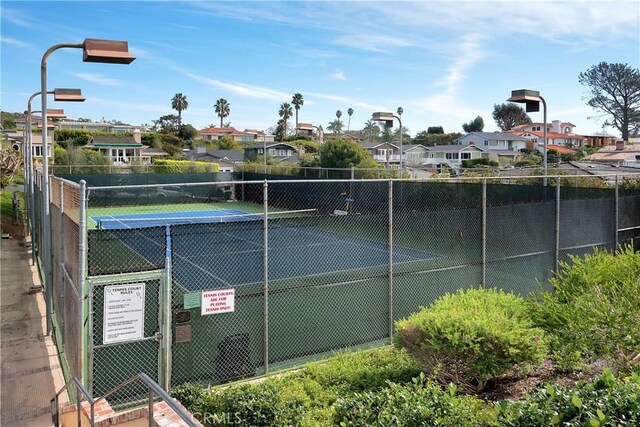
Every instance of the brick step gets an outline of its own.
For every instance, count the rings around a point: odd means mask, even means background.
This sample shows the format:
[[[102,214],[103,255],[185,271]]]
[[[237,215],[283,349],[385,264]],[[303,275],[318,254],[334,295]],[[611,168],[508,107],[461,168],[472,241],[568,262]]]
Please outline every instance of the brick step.
[[[128,427],[148,427],[148,409],[146,406],[132,409],[121,412],[115,412],[106,400],[102,400],[94,406],[94,427],[107,427],[111,426]],[[153,418],[155,427],[187,427],[187,424],[181,419],[179,415],[172,410],[166,402],[162,401],[154,404]],[[77,427],[77,418],[76,405],[68,405],[60,408],[60,427]],[[84,401],[81,406],[81,427],[90,427],[90,405]],[[197,425],[202,426],[199,422],[193,418]],[[187,412],[188,412],[180,403],[176,401]]]

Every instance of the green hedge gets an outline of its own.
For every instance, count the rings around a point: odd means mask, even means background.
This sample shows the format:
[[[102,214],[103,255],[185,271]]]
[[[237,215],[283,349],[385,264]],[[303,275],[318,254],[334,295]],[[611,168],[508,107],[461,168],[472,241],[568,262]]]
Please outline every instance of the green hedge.
[[[162,159],[156,159],[153,164],[153,170],[157,173],[188,173],[211,172],[219,172],[219,164],[211,162],[206,162],[182,160]]]

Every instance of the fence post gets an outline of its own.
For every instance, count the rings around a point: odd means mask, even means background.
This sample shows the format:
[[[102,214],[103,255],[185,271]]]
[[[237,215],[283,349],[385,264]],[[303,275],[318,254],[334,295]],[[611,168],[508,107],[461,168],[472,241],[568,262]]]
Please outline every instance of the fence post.
[[[393,312],[393,183],[392,179],[389,179],[388,184],[388,260],[389,264],[388,269],[388,297],[389,319],[389,337],[391,341],[393,338],[393,319],[394,321]]]
[[[556,209],[555,216],[555,242],[554,265],[554,271],[558,272],[559,267],[560,253],[560,229],[561,189],[561,180],[558,176],[556,184]]]
[[[66,307],[65,300],[65,293],[66,289],[64,277],[64,273],[61,266],[65,262],[64,255],[64,183],[61,179],[59,186],[60,223],[59,240],[59,250],[60,259],[55,260],[59,265],[58,269],[59,273],[57,282],[60,288],[60,299],[57,301],[61,302],[61,307],[55,307],[56,316],[60,330],[62,352],[64,352],[65,346],[65,325],[66,321],[65,318],[67,314],[64,309]]]
[[[482,213],[482,219],[481,244],[481,284],[483,288],[486,287],[486,255],[487,225],[487,179],[483,177],[482,184],[482,205],[481,209]]]
[[[93,358],[89,355],[92,350],[93,337],[89,335],[92,328],[92,304],[88,283],[86,280],[87,274],[87,197],[86,180],[80,180],[79,225],[79,234],[78,251],[79,255],[78,264],[78,273],[80,277],[76,278],[81,298],[79,310],[77,310],[79,314],[82,333],[81,337],[75,337],[83,342],[79,345],[80,355],[82,362],[82,376],[85,380],[84,383],[88,390],[92,393],[92,382],[89,381],[90,375],[89,362]],[[87,318],[87,322],[83,321]]]
[[[264,356],[265,374],[269,373],[269,293],[268,270],[269,263],[268,258],[268,183],[266,178],[263,185],[263,208],[264,212],[263,225],[263,242],[264,246],[263,251],[263,275],[264,315],[263,319],[264,327]]]
[[[619,175],[615,175],[615,189],[614,210],[615,208],[614,217],[615,224],[614,233],[614,250],[617,251],[619,243],[619,208]]]
[[[161,363],[160,368],[161,372],[159,372],[162,386],[165,391],[169,391],[171,384],[171,369],[172,357],[171,353],[172,333],[172,314],[171,310],[172,304],[172,274],[171,259],[169,254],[170,250],[170,226],[166,226],[167,255],[165,258],[165,267],[164,276],[161,281],[160,308],[159,313],[161,340]]]

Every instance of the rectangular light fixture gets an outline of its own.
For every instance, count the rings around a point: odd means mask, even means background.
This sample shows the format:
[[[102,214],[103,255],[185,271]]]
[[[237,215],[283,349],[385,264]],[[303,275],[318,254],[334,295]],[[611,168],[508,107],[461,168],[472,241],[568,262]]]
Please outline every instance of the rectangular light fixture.
[[[62,119],[66,118],[66,116],[63,109],[47,109],[47,118],[50,119]]]
[[[128,41],[119,41],[96,39],[85,39],[83,45],[84,49],[83,54],[83,61],[86,62],[107,63],[118,64],[128,64],[132,62],[136,59],[128,50]]]
[[[56,88],[54,91],[54,101],[73,102],[84,102],[86,99],[82,94],[80,89]]]

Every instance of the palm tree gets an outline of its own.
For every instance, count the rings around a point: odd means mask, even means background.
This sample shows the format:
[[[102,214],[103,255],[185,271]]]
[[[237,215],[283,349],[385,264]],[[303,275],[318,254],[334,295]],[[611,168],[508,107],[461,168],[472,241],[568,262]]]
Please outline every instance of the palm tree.
[[[397,114],[401,117],[403,113],[403,109],[402,107],[398,107],[397,112]]]
[[[300,108],[304,105],[304,102],[303,95],[299,93],[295,93],[292,98],[292,104],[295,108],[296,120],[296,130],[298,126],[298,112]]]
[[[349,108],[347,111],[347,113],[349,117],[348,121],[347,132],[349,132],[350,128],[350,124],[351,116],[353,115],[354,111],[352,108]]]
[[[293,112],[291,104],[290,104],[286,102],[280,105],[279,116],[282,118],[284,130],[283,134],[286,138],[287,130],[287,123],[288,119],[292,116]]]
[[[172,108],[178,112],[178,129],[180,129],[181,123],[181,111],[188,109],[188,102],[186,96],[181,93],[176,93],[172,99],[171,104]]]
[[[380,128],[377,123],[372,121],[373,120],[367,120],[369,121],[365,122],[363,131],[365,135],[365,141],[370,142],[376,141],[380,133]]]
[[[216,101],[214,108],[214,109],[217,116],[220,117],[220,126],[222,129],[223,125],[223,119],[230,115],[230,106],[229,102],[225,99],[221,98]]]
[[[337,122],[339,122],[340,123],[339,128],[336,133],[340,133],[340,132],[342,128],[342,123],[340,119],[342,115],[342,111],[341,110],[337,110],[336,112]]]

